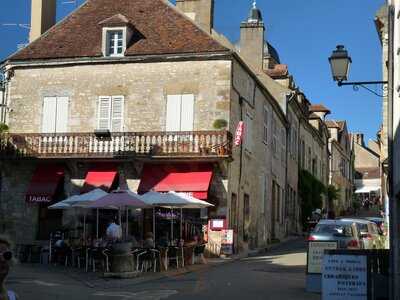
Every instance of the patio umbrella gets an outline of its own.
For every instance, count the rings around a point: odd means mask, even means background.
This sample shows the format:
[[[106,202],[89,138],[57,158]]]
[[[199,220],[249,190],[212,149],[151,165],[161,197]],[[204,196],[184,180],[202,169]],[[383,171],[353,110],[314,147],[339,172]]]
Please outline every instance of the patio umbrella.
[[[186,193],[179,193],[171,191],[167,193],[162,193],[151,191],[142,195],[142,199],[148,204],[154,206],[158,206],[167,208],[171,209],[171,241],[173,238],[173,223],[172,216],[174,208],[181,208],[181,223],[180,230],[182,233],[182,208],[204,208],[209,207],[213,205],[205,201],[197,199],[191,196]],[[154,212],[153,214],[153,225],[154,223]]]
[[[88,207],[93,208],[108,208],[112,207],[120,209],[126,209],[126,218],[127,216],[126,223],[127,221],[126,228],[126,237],[128,234],[128,208],[147,208],[152,207],[146,203],[142,200],[141,196],[129,190],[117,190],[119,191],[114,191],[103,197],[91,203],[90,203]]]
[[[67,203],[62,202],[64,201],[59,201],[61,202],[58,202],[50,206],[48,206],[48,209],[61,209],[59,210],[70,209],[71,207],[71,205]]]
[[[88,208],[88,205],[93,202],[106,195],[108,195],[108,193],[101,189],[97,188],[89,192],[79,195],[73,196],[63,201],[66,203],[70,203],[72,207],[84,208]],[[97,208],[96,213],[96,237],[98,240],[99,236],[99,211]],[[86,238],[86,213],[85,211],[84,218],[84,235]]]

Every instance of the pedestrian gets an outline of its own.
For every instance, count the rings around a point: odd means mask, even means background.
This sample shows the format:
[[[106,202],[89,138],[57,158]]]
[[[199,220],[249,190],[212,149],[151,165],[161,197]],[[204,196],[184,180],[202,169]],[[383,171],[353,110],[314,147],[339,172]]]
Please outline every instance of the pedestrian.
[[[114,242],[121,240],[122,236],[122,229],[120,225],[116,223],[112,218],[109,222],[109,224],[106,230],[106,236],[109,241]]]
[[[6,289],[5,284],[5,280],[9,272],[11,265],[13,256],[11,251],[12,245],[10,240],[4,236],[0,236],[0,300],[16,300],[17,298],[16,294],[12,291]]]

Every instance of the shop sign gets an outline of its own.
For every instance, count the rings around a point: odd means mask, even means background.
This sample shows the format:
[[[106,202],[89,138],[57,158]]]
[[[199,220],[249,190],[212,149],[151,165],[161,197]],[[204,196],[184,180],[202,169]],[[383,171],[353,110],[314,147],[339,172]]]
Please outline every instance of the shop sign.
[[[225,254],[229,255],[233,254],[233,231],[232,229],[228,229],[226,230],[222,230],[221,247],[221,254]]]
[[[241,144],[243,136],[244,124],[244,122],[242,121],[240,121],[237,126],[235,135],[235,139],[234,142],[235,146],[239,146]]]
[[[337,249],[337,241],[309,241],[308,245],[307,260],[307,273],[310,274],[321,274],[322,272],[321,265],[322,267],[322,262],[325,250],[333,250]]]
[[[52,197],[50,196],[46,196],[40,195],[42,196],[31,195],[27,195],[26,197],[26,201],[30,203],[50,203],[52,201]]]
[[[368,300],[368,293],[367,256],[365,255],[346,254],[342,255],[336,254],[325,254],[323,259],[322,272],[322,299],[327,300]]]

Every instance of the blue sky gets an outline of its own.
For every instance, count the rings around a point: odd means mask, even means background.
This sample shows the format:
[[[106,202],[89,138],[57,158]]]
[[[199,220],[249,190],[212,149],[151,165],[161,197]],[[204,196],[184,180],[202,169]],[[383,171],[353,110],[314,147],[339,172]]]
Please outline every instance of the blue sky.
[[[351,87],[339,87],[332,81],[328,62],[328,58],[337,44],[344,44],[350,53],[353,61],[350,72],[350,80],[359,81],[381,80],[381,47],[373,21],[376,12],[385,0],[336,0],[332,1],[320,0],[257,0],[257,6],[261,9],[266,27],[266,38],[278,51],[282,63],[288,64],[290,73],[294,76],[296,82],[312,103],[323,103],[333,112],[329,117],[333,119],[347,120],[350,131],[364,132],[367,138],[374,138],[381,122],[381,107],[382,99],[361,89],[357,92],[353,91]],[[238,41],[240,24],[247,16],[253,0],[216,0],[215,13],[215,29],[224,34],[232,41]],[[25,24],[30,22],[30,0],[2,0],[2,8],[0,12],[0,24],[9,23],[16,23]],[[8,26],[0,25],[0,61],[16,50],[18,44],[27,43],[29,30],[16,26]],[[58,0],[57,19],[62,18],[76,7],[74,3],[64,3],[72,0]],[[380,87],[371,86],[379,92]],[[84,0],[77,0],[79,5]]]

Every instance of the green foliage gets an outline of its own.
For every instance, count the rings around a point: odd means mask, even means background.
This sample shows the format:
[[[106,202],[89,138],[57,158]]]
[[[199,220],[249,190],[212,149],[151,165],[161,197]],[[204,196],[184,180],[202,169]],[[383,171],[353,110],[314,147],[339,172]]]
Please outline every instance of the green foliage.
[[[0,123],[0,133],[7,132],[9,129],[8,125],[4,124],[5,123]]]
[[[216,119],[213,123],[213,128],[216,129],[222,129],[227,127],[228,126],[228,122],[224,119]]]
[[[299,175],[299,187],[298,185],[299,192],[299,196],[301,200],[301,207],[302,223],[305,228],[308,218],[312,216],[312,211],[316,209],[322,207],[322,196],[326,191],[326,187],[319,180],[315,178],[312,174],[305,170],[300,170]]]
[[[329,203],[331,203],[335,200],[339,199],[340,197],[340,188],[337,188],[333,185],[329,185],[326,192]]]

